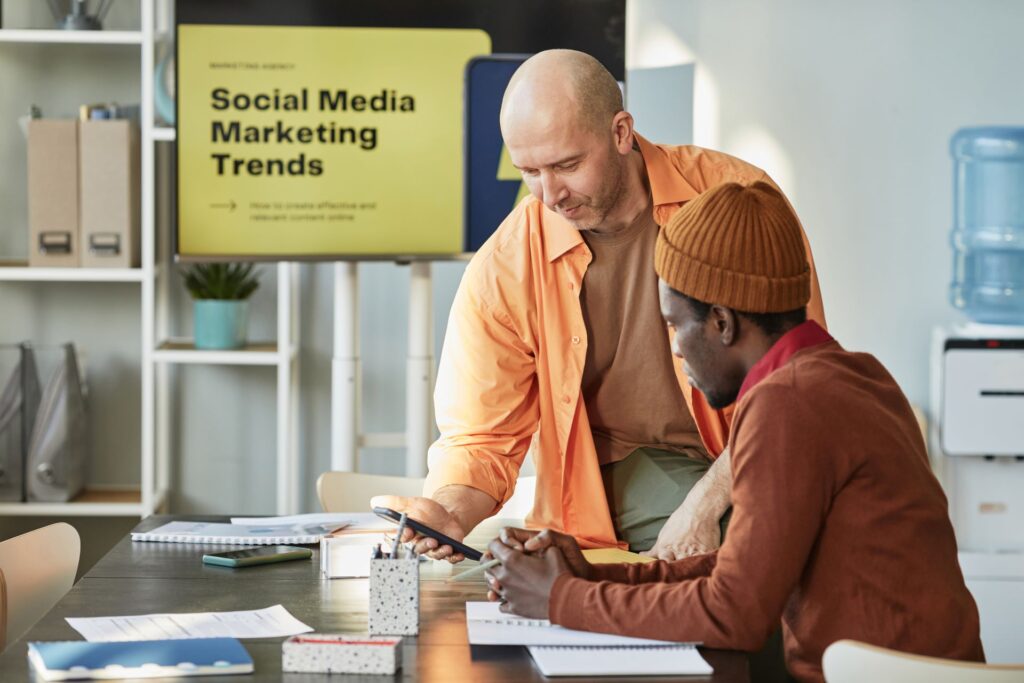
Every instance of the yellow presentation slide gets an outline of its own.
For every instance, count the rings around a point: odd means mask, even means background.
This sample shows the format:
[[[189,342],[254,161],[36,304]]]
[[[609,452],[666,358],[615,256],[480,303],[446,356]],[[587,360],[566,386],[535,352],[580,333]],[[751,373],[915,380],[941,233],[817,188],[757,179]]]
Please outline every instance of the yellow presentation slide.
[[[214,257],[448,255],[463,251],[463,73],[468,60],[491,51],[489,35],[478,29],[406,29],[182,25],[178,29],[179,254],[185,257]]]

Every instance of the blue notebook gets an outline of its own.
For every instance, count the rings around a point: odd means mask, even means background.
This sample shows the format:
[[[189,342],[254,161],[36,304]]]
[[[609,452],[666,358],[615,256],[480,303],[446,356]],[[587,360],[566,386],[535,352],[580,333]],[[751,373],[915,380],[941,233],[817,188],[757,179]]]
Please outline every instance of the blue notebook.
[[[202,638],[194,639],[106,642],[71,641],[63,642],[29,642],[29,660],[41,679],[49,681],[84,679],[111,679],[174,676],[187,676],[252,673],[254,669],[252,658],[238,640],[233,638]]]

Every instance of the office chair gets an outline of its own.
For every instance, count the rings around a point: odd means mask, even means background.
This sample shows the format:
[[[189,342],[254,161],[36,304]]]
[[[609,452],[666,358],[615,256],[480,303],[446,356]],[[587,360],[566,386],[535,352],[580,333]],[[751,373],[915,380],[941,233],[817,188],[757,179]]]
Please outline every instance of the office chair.
[[[0,651],[19,638],[57,603],[73,585],[80,557],[80,539],[76,530],[67,523],[55,523],[0,542]]]
[[[322,474],[317,481],[317,493],[322,509],[326,512],[369,512],[369,499],[376,495],[421,496],[424,480],[419,478],[377,475],[347,472],[330,471]],[[504,519],[523,520],[533,506],[536,482],[536,476],[524,476],[519,479],[514,494],[505,504],[496,516]]]
[[[390,476],[336,471],[322,473],[317,481],[317,492],[322,508],[325,512],[370,512],[369,500],[375,495],[422,496],[423,478]]]
[[[861,683],[868,681],[879,683],[1020,683],[1024,680],[1024,665],[999,665],[974,663],[908,654],[851,640],[840,640],[829,646],[825,651],[822,662],[824,677],[827,683]]]

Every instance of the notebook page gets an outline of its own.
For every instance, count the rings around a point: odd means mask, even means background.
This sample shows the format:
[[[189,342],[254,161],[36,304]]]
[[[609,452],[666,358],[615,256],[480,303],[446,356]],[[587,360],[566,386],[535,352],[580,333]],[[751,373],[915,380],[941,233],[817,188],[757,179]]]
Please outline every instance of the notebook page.
[[[678,645],[666,647],[529,647],[530,654],[543,674],[547,676],[620,676],[643,675],[707,675],[714,672],[693,645]]]
[[[567,629],[542,619],[530,619],[501,612],[497,602],[466,602],[466,610],[469,644],[482,645],[529,645],[574,646],[596,645],[601,646],[634,645],[677,645],[678,643]]]

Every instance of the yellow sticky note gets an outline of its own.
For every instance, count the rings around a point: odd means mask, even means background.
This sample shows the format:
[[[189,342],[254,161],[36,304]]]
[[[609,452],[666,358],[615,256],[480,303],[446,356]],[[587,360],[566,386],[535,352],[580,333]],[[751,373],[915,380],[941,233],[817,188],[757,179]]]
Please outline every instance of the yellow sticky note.
[[[591,564],[633,563],[645,563],[654,561],[654,558],[627,551],[614,548],[602,548],[600,549],[588,549],[582,551],[583,555]]]

